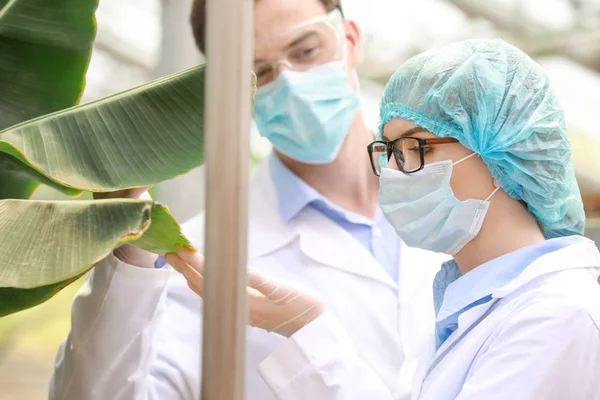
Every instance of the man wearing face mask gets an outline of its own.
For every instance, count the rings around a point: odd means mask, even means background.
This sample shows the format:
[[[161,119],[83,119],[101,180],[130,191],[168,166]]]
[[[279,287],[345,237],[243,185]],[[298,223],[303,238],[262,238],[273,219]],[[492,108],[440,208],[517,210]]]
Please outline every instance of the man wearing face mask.
[[[365,149],[375,136],[365,123],[359,104],[356,69],[362,60],[361,35],[355,23],[343,18],[339,0],[257,0],[255,8],[255,70],[258,80],[254,116],[260,134],[271,142],[275,150],[258,168],[253,179],[249,217],[249,266],[313,290],[339,319],[360,351],[359,355],[400,398],[407,395],[421,348],[433,329],[433,302],[430,294],[432,280],[441,263],[439,255],[407,247],[401,243],[377,206],[378,180],[372,173]],[[60,349],[50,392],[50,399],[198,399],[200,391],[201,313],[198,296],[187,287],[186,279],[155,255],[124,245],[97,266],[74,301],[71,333]],[[264,400],[275,398],[257,373],[257,366],[286,338],[263,329],[249,328],[247,335],[246,399]],[[199,49],[204,52],[205,0],[196,0],[190,17]],[[204,245],[203,218],[201,214],[184,225],[184,232],[199,249]],[[140,190],[114,194],[114,197],[139,197]]]

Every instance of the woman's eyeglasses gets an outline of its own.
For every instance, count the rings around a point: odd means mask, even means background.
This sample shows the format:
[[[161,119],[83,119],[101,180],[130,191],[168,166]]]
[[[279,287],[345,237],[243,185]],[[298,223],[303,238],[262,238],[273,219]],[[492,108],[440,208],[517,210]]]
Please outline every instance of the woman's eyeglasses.
[[[399,170],[405,173],[413,173],[421,170],[424,166],[424,156],[431,150],[430,146],[444,144],[456,143],[459,140],[452,138],[432,138],[402,137],[392,141],[381,140],[370,143],[367,148],[369,155],[372,168],[375,175],[380,176],[382,168],[387,166],[392,155],[393,154]]]

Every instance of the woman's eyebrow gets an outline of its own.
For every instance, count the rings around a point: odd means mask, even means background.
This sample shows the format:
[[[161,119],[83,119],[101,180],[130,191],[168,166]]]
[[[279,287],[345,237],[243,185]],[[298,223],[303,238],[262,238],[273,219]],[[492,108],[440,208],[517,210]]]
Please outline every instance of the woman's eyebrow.
[[[407,131],[403,132],[400,136],[401,137],[409,136],[411,134],[420,132],[424,132],[429,133],[429,131],[421,127],[417,127],[419,126],[412,128]]]
[[[423,132],[430,133],[429,131],[421,127],[417,127],[414,127],[404,132],[397,137],[400,138],[411,135],[411,134],[416,133]],[[382,140],[389,141],[393,141],[384,135],[382,135]]]

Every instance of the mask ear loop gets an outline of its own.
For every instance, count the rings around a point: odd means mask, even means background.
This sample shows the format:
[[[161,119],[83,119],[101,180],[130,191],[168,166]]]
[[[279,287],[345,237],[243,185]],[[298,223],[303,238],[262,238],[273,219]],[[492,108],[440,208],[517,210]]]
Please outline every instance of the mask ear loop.
[[[484,201],[489,201],[494,194],[496,194],[496,192],[498,192],[501,188],[499,185]]]
[[[455,166],[460,163],[478,154],[476,153],[472,153],[453,163],[452,165]],[[500,186],[495,187],[497,188],[483,201],[489,201],[492,197],[492,196],[498,192],[501,188]]]
[[[455,166],[460,163],[478,154],[476,153],[472,153],[453,163],[452,165]]]

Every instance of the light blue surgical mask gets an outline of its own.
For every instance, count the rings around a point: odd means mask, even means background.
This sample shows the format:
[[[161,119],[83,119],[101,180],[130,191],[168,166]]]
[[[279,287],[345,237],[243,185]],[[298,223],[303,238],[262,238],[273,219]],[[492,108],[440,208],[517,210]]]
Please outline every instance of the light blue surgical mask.
[[[319,66],[303,72],[287,70],[281,72],[276,80],[258,89],[255,96],[254,116],[260,135],[267,138],[275,148],[291,158],[307,164],[326,164],[332,162],[337,156],[358,110],[359,101],[356,93],[349,83],[347,77],[347,70],[344,61],[336,61]]]
[[[410,174],[387,168],[382,169],[380,179],[379,202],[382,212],[404,242],[409,246],[451,255],[455,255],[479,233],[490,204],[489,199],[499,190],[499,186],[484,200],[470,199],[462,202],[455,197],[450,184],[453,166],[475,155],[474,153],[454,163],[449,160],[425,165],[421,171]]]

